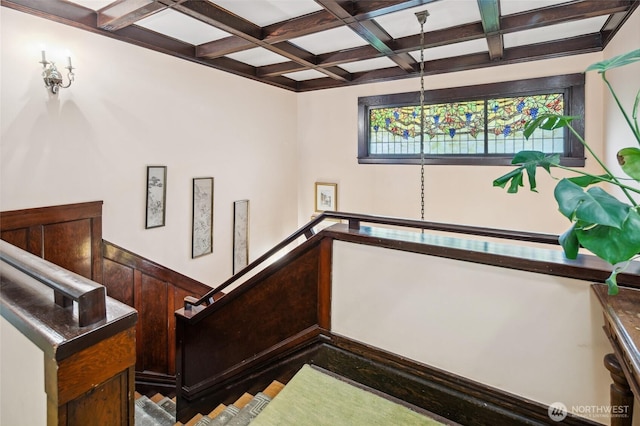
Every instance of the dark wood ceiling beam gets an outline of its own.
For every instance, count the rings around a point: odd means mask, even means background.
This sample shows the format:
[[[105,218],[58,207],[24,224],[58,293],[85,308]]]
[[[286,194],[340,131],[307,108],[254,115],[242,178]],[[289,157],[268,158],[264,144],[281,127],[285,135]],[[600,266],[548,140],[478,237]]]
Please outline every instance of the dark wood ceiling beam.
[[[398,65],[399,67],[407,72],[412,72],[416,62],[410,55],[403,53],[396,54],[392,48],[387,44],[393,41],[390,35],[385,31],[374,21],[364,21],[362,22],[357,22],[349,25],[352,29],[364,39],[372,46],[381,53],[386,56]]]
[[[328,10],[369,44],[385,56],[387,56],[406,72],[412,72],[415,62],[411,56],[402,54],[398,55],[386,44],[393,41],[392,37],[373,20],[359,21],[355,20],[350,9],[352,3],[348,2],[342,2],[335,0],[315,0],[327,10]]]
[[[231,34],[253,42],[261,41],[262,35],[262,28],[212,3],[200,0],[187,0],[172,7],[176,10]]]
[[[95,11],[89,9],[73,3],[66,3],[48,0],[1,0],[1,5],[16,10],[53,21],[79,28],[96,32],[97,26],[97,17]]]
[[[308,68],[295,62],[289,61],[290,62],[285,62],[258,67],[255,74],[259,77],[270,77],[284,74],[293,72],[302,71]]]
[[[271,51],[308,67],[315,68],[315,56],[304,50],[297,47],[290,43],[284,42],[270,45],[261,40],[262,32],[261,28],[211,3],[195,0],[187,0],[174,7],[174,8],[196,19],[200,20],[248,41],[253,43],[253,47],[264,47]],[[317,70],[330,77],[342,81],[346,81],[351,77],[339,69],[333,70],[330,68],[324,68]],[[218,56],[216,52],[207,56]],[[222,60],[223,56],[218,58]]]
[[[272,43],[288,40],[317,32],[336,28],[344,26],[344,22],[337,18],[335,14],[325,9],[320,11],[286,21],[269,25],[263,28],[263,42]],[[373,1],[369,0],[356,2],[337,0],[330,3],[330,7],[334,6],[340,10],[346,11],[349,16],[345,16],[344,19],[363,21],[371,19],[385,14],[419,6],[437,0],[393,0]]]
[[[597,33],[589,35],[564,40],[517,47],[506,49],[501,60],[492,61],[487,53],[483,52],[462,56],[429,61],[425,63],[425,75],[431,75],[509,64],[526,62],[533,59],[542,60],[565,56],[569,54],[580,54],[601,51],[602,47],[601,36]],[[398,69],[390,68],[388,69],[376,70],[365,73],[354,73],[351,81],[345,84],[349,85],[375,81],[385,81],[417,76],[417,73],[407,74]],[[298,87],[299,91],[319,90],[327,88],[338,87],[337,82],[325,80],[312,80],[305,82]]]
[[[462,25],[456,27],[426,32],[424,38],[424,44],[426,48],[440,46],[460,42],[484,38],[485,34],[481,22],[475,22]],[[420,34],[404,37],[395,40],[391,45],[395,52],[412,52],[420,49]]]
[[[213,59],[214,58],[223,56],[241,51],[250,49],[255,47],[256,44],[235,35],[218,40],[206,43],[196,46],[196,56]]]
[[[263,28],[263,36],[262,40],[267,43],[275,43],[311,34],[312,33],[337,28],[343,26],[343,23],[327,10],[323,10],[286,21],[269,25]]]
[[[636,0],[630,7],[626,12],[621,12],[610,15],[601,32],[603,40],[603,47],[606,47],[609,42],[619,29],[634,12],[640,5],[640,0]]]
[[[347,81],[352,77],[343,70],[338,68],[325,67],[321,68],[317,67],[317,57],[307,51],[287,42],[282,42],[270,46],[270,50],[271,50],[300,64],[305,66],[310,69],[315,69],[320,72],[325,74],[330,77],[342,81]]]
[[[567,21],[587,18],[628,11],[630,7],[630,0],[601,0],[597,1],[587,0],[582,1],[552,6],[502,17],[500,25],[503,33],[511,32],[542,27]]]
[[[603,46],[602,38],[599,32],[593,34],[585,35],[557,41],[521,46],[505,49],[503,59],[506,63],[523,62],[534,60],[548,59],[557,57],[601,51]]]
[[[352,2],[353,4],[353,15],[355,19],[359,21],[373,19],[380,16],[428,4],[439,0],[413,0],[409,1],[395,0],[356,0]]]
[[[334,52],[331,52],[324,54],[317,55],[318,65],[321,66],[330,66],[353,62],[364,59],[370,59],[385,56],[370,45]]]
[[[123,0],[111,4],[102,9],[97,12],[97,26],[108,31],[113,31],[131,25],[137,21],[167,8],[167,6],[154,0]]]
[[[500,32],[500,8],[498,0],[477,0],[481,17],[482,26],[485,33],[490,56],[491,60],[496,60],[502,57],[504,47],[502,34]]]
[[[283,56],[289,59],[309,67],[315,67],[317,64],[317,57],[311,53],[293,44],[287,42],[275,43],[277,44],[270,45],[270,50]]]

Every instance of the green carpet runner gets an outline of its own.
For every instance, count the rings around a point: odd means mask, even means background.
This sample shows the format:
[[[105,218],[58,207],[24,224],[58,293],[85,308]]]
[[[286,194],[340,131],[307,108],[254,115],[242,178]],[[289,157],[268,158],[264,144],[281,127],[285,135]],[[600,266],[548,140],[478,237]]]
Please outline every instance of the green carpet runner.
[[[299,426],[303,425],[316,426],[358,425],[377,426],[401,425],[405,426],[418,425],[444,425],[441,423],[398,404],[305,365],[291,380],[271,403],[251,422],[251,426]]]

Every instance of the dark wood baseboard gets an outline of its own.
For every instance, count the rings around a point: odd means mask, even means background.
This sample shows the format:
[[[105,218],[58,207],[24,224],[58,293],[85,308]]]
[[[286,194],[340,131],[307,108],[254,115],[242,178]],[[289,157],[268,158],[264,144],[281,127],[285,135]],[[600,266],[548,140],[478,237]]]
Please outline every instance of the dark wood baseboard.
[[[150,372],[143,372],[135,371],[135,388],[138,393],[145,395],[152,395],[156,393],[160,393],[166,396],[173,397],[176,393],[176,377],[171,375],[167,375]]]
[[[547,425],[553,423],[548,415],[548,406],[474,381],[433,367],[415,362],[391,353],[325,331],[321,334],[310,335],[308,339],[301,339],[299,346],[287,352],[254,364],[240,373],[197,394],[188,400],[178,396],[178,420],[186,420],[199,412],[208,412],[220,403],[229,404],[245,392],[254,393],[265,388],[274,379],[286,384],[304,364],[315,365],[347,379],[361,384],[395,400],[400,400],[457,423],[473,426],[486,426]],[[569,414],[563,421],[563,425],[583,425],[595,426],[601,424]]]

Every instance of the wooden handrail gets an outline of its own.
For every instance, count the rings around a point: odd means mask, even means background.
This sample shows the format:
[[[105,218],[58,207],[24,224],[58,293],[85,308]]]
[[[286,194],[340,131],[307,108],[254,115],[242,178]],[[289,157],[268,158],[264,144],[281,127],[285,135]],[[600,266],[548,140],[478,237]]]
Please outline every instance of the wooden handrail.
[[[79,275],[59,267],[52,263],[38,257],[0,239],[0,259],[15,268],[51,288],[54,292],[55,303],[63,307],[71,306],[74,300],[78,305],[78,322],[80,327],[85,327],[106,319],[106,294],[105,287]]]
[[[558,235],[508,230],[425,221],[343,212],[323,212],[268,251],[237,273],[199,299],[189,296],[184,299],[184,311],[191,311],[198,306],[213,303],[215,295],[235,283],[242,277],[256,268],[300,237],[310,238],[314,235],[313,228],[326,220],[348,221],[349,229],[358,230],[365,223],[396,226],[406,228],[446,232],[495,238],[501,239],[523,241],[554,245],[558,245]]]

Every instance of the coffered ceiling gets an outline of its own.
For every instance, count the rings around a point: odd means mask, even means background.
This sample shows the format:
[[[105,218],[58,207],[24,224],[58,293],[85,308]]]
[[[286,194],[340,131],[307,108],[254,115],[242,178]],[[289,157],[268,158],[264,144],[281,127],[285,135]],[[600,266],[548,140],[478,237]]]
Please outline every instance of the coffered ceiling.
[[[429,15],[424,26],[424,67],[426,75],[598,51],[602,50],[639,4],[640,0],[407,0],[69,0],[1,0],[2,5],[79,28],[282,88],[298,92],[418,76],[420,69],[420,25],[415,13],[427,10]]]

